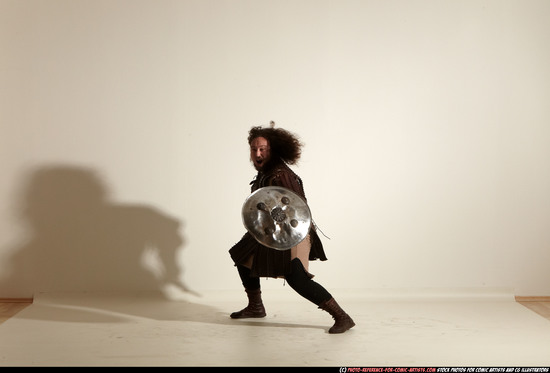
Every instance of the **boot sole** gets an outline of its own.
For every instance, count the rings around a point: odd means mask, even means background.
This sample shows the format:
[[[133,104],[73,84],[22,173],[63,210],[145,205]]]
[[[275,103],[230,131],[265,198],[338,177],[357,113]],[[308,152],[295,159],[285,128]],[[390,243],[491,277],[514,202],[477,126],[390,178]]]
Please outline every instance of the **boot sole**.
[[[236,316],[230,315],[230,318],[235,319],[240,319],[257,318],[263,318],[267,316],[265,315],[249,316]]]

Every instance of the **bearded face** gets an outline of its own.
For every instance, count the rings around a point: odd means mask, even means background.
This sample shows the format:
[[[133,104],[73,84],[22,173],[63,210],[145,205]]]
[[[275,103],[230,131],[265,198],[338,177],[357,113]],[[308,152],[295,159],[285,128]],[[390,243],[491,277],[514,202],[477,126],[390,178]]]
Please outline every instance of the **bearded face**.
[[[250,158],[254,166],[258,171],[262,170],[265,166],[271,159],[271,155],[269,143],[267,139],[263,137],[257,137],[250,142]]]

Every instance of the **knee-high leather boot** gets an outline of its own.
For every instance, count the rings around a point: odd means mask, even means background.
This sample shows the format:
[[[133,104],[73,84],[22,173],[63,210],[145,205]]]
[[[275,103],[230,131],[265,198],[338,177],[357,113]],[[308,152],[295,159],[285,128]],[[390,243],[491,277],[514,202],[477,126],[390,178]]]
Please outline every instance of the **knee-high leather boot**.
[[[335,320],[335,324],[327,331],[331,334],[343,333],[351,328],[356,325],[351,318],[337,303],[333,297],[331,299],[320,304],[319,307],[321,309],[328,312],[333,318]]]
[[[247,318],[261,318],[266,316],[266,314],[261,297],[261,290],[257,289],[253,290],[245,289],[249,302],[247,306],[243,309],[239,311],[231,313],[230,317],[234,319]]]

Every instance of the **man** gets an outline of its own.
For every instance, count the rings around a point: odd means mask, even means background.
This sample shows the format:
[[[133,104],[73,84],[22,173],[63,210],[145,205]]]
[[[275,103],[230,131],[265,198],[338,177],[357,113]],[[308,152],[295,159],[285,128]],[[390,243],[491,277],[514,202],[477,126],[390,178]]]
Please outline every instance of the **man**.
[[[248,304],[245,308],[230,315],[233,319],[248,318],[260,318],[266,315],[261,296],[260,277],[284,277],[289,285],[299,294],[330,314],[336,322],[329,330],[330,334],[343,333],[356,325],[351,318],[338,304],[326,289],[312,279],[313,275],[308,272],[309,260],[327,260],[319,237],[313,226],[307,237],[295,247],[284,251],[272,249],[261,244],[248,232],[229,251],[237,269],[248,298]],[[254,127],[249,131],[248,141],[250,148],[250,159],[258,172],[251,184],[252,192],[262,187],[277,186],[287,188],[306,200],[302,180],[287,166],[296,164],[301,155],[302,144],[295,135],[281,128],[274,128],[273,121],[270,128]]]

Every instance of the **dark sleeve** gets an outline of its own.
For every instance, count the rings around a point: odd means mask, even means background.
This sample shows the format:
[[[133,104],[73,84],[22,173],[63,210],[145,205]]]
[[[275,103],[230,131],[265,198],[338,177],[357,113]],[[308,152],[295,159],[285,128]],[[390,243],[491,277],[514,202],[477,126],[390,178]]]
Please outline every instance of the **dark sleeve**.
[[[270,185],[283,187],[291,190],[305,199],[305,195],[302,182],[300,178],[293,172],[289,170],[282,169],[274,175],[274,176],[270,181]]]

